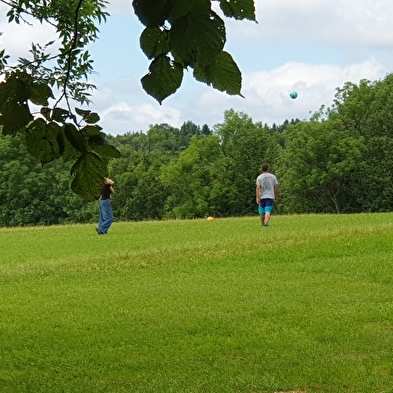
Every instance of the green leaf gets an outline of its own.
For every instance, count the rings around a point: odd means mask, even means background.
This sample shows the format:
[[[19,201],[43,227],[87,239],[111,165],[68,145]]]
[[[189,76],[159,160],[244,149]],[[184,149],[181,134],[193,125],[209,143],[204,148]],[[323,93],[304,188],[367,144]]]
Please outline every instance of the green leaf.
[[[170,51],[169,45],[169,41],[168,32],[165,30],[162,31],[160,28],[154,28],[146,27],[142,33],[140,37],[140,46],[142,50],[149,59],[156,57],[162,54],[166,54]]]
[[[34,119],[30,112],[29,108],[27,104],[23,104],[8,102],[4,105],[3,105],[0,111],[2,114],[1,122],[0,124],[3,125],[3,135],[14,135],[26,126],[30,122]]]
[[[254,21],[256,20],[255,11],[255,7],[254,0],[220,0],[220,7],[223,12],[225,16],[234,18],[238,20],[242,20],[246,19]]]
[[[89,137],[96,136],[98,136],[102,134],[101,131],[102,129],[103,128],[98,125],[87,125],[81,129],[81,132],[85,135]]]
[[[183,77],[183,68],[178,64],[171,61],[167,56],[162,55],[153,60],[149,68],[149,73],[141,79],[142,85],[145,91],[154,98],[161,104],[164,99],[175,92],[181,85]]]
[[[11,83],[7,81],[8,82],[2,81],[4,82],[0,82],[0,108],[2,108],[2,107],[9,98],[12,93]]]
[[[9,96],[9,100],[20,103],[24,103],[30,98],[33,80],[33,78],[25,72],[17,71],[12,74],[12,76],[8,79],[7,83],[10,82],[11,84],[11,93]]]
[[[59,145],[61,150],[61,154],[63,161],[67,162],[68,161],[74,161],[78,159],[81,155],[81,152],[74,148],[73,146],[68,140],[65,136],[64,131],[64,127],[62,127],[60,132],[58,136],[59,140]]]
[[[40,112],[43,117],[44,115],[44,117],[47,121],[51,120],[51,109],[48,107],[41,107]]]
[[[34,119],[30,112],[27,102],[31,92],[31,77],[27,74],[23,72],[13,72],[5,82],[0,83],[0,113],[2,114],[1,123],[4,127],[3,130],[3,134],[14,135]]]
[[[108,170],[106,164],[94,153],[88,152],[81,155],[71,169],[71,174],[75,176],[71,184],[71,189],[86,200],[91,201],[98,199],[100,189],[102,186],[104,177],[108,176]]]
[[[52,119],[56,121],[61,123],[68,119],[70,116],[70,112],[67,110],[60,108],[57,107],[53,109],[52,115]]]
[[[165,6],[166,0],[154,0],[154,3],[150,0],[133,0],[132,4],[134,9],[135,13],[143,25],[150,27],[159,27],[163,25],[165,21],[166,17]]]
[[[89,124],[93,124],[97,123],[100,119],[99,115],[96,113],[89,110],[83,110],[79,108],[75,108],[76,113],[82,117],[85,122]]]
[[[224,51],[222,51],[217,57],[215,62],[204,68],[196,68],[194,71],[194,76],[197,80],[205,83],[220,91],[226,92],[227,94],[234,95],[241,95],[242,78],[240,70],[230,54]]]
[[[62,127],[57,124],[58,123],[52,122],[47,124],[43,119],[36,119],[26,128],[25,139],[28,152],[43,164],[50,162],[60,157],[61,153],[58,141],[58,135]]]
[[[198,7],[195,12],[191,12],[182,18],[174,22],[170,30],[171,52],[177,62],[185,66],[189,65],[203,67],[214,61],[217,56],[223,49],[226,39],[225,25],[221,18],[212,11],[202,13]]]
[[[87,146],[86,141],[79,130],[72,124],[68,123],[67,122],[64,126],[64,135],[74,148],[83,153],[87,153]]]
[[[47,106],[48,104],[48,98],[53,98],[53,94],[51,88],[47,85],[43,83],[37,82],[38,83],[33,83],[31,91],[30,100],[33,103],[37,105]]]
[[[84,117],[88,116],[91,112],[90,110],[84,110],[79,108],[75,108],[75,111],[79,116]]]
[[[121,153],[113,146],[109,144],[109,143],[104,137],[98,136],[92,136],[94,137],[90,137],[88,142],[91,147],[95,152],[101,156],[103,156],[109,158],[117,158],[121,157]]]
[[[84,118],[84,121],[89,124],[93,124],[97,123],[100,119],[100,116],[96,113],[93,112],[88,115],[88,116]]]
[[[177,20],[183,17],[187,14],[196,10],[196,9],[200,9],[199,13],[200,12],[205,13],[209,13],[211,9],[211,4],[210,0],[190,0],[186,1],[182,0],[172,0],[167,2],[168,21],[172,24]]]

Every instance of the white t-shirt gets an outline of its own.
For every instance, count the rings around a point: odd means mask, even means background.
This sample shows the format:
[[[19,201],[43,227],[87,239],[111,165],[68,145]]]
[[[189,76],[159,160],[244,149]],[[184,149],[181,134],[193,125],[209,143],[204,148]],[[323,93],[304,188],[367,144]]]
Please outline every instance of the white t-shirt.
[[[276,176],[270,173],[263,173],[257,177],[256,184],[260,186],[260,192],[259,199],[275,199],[275,185],[278,185],[278,182]]]

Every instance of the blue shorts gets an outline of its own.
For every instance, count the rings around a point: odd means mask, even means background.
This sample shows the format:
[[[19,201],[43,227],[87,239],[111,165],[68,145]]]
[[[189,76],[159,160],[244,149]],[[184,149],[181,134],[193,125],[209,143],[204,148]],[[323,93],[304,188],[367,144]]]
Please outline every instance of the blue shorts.
[[[258,206],[258,211],[260,215],[264,215],[266,213],[272,213],[274,202],[274,200],[272,199],[267,198],[265,199],[260,199],[260,203]]]

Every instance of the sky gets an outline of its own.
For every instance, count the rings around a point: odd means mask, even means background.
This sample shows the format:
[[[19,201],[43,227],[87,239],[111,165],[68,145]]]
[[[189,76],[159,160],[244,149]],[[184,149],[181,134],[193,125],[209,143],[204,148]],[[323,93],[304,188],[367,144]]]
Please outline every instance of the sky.
[[[244,98],[225,94],[194,80],[191,71],[186,71],[182,85],[176,93],[164,100],[162,105],[143,91],[140,80],[148,71],[149,61],[139,48],[139,36],[144,28],[133,12],[131,0],[109,0],[108,10],[111,15],[106,24],[100,26],[100,38],[89,49],[94,62],[95,73],[90,79],[99,89],[93,93],[90,109],[99,113],[104,132],[113,135],[147,131],[151,125],[166,123],[174,127],[180,127],[184,122],[191,121],[200,126],[206,124],[210,127],[224,122],[224,112],[230,109],[247,114],[256,122],[281,124],[286,120],[296,119],[307,120],[323,105],[327,107],[332,105],[336,89],[341,87],[347,82],[359,83],[360,79],[380,80],[393,71],[393,32],[391,28],[393,17],[393,2],[389,0],[255,0],[257,23],[249,21],[237,21],[223,17],[226,24],[227,41],[224,49],[230,53],[238,65],[243,75],[242,94]],[[16,26],[5,23],[4,6],[0,4],[0,50],[4,47],[11,56],[16,58],[27,52],[31,42],[43,39],[45,43],[53,33],[50,28],[24,25]],[[298,92],[298,98],[293,100],[288,96],[292,90]]]

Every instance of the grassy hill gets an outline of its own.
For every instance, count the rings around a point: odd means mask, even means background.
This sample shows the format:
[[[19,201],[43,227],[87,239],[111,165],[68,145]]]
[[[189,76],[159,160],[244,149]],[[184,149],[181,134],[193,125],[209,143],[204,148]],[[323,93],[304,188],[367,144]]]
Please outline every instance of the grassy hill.
[[[270,228],[260,227],[259,217],[207,220],[124,223],[114,223],[107,236],[97,236],[93,225],[0,229],[0,392],[95,392],[189,392],[240,392],[251,393],[274,392],[381,392],[393,392],[393,213],[380,214],[340,215],[273,216]]]

